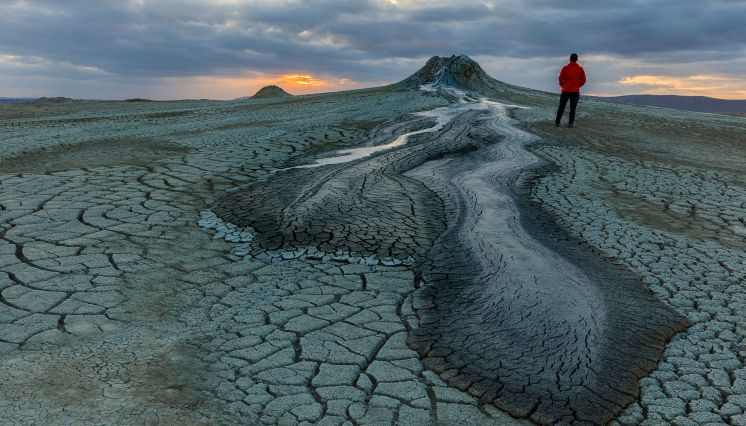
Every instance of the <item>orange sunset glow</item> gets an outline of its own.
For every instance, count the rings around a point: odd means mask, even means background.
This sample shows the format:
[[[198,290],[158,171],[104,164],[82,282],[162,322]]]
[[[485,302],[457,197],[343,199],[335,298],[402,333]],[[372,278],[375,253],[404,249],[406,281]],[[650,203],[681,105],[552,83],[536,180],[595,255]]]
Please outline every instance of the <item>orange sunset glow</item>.
[[[698,75],[679,77],[660,75],[635,75],[621,78],[618,83],[623,86],[634,86],[642,88],[641,93],[657,95],[666,94],[672,94],[694,96],[705,96],[724,99],[741,99],[746,98],[746,87],[741,79],[715,75]]]
[[[708,2],[637,1],[624,12],[616,2],[570,2],[498,0],[354,0],[339,2],[284,0],[130,0],[107,2],[0,0],[0,97],[23,98],[60,96],[91,99],[233,99],[251,95],[264,86],[276,85],[293,94],[300,95],[358,89],[395,83],[409,75],[432,55],[466,54],[478,61],[486,71],[506,83],[551,92],[558,91],[556,75],[571,51],[576,51],[589,76],[583,91],[587,95],[616,96],[633,94],[703,96],[725,99],[746,99],[746,2],[737,0],[715,0]],[[577,31],[566,31],[565,13],[576,18]]]
[[[290,85],[311,86],[322,86],[328,84],[326,81],[317,79],[313,75],[305,74],[288,74],[281,77],[282,81]]]
[[[250,78],[243,81],[246,87],[258,89],[267,85],[276,85],[293,94],[304,94],[335,91],[348,90],[385,84],[380,82],[358,82],[347,78],[332,76],[317,76],[310,73],[289,73],[275,76],[269,75],[258,78]]]
[[[356,89],[386,84],[382,82],[361,82],[337,76],[319,76],[306,72],[300,73],[274,74],[256,74],[244,76],[214,76],[174,77],[162,79],[157,86],[150,91],[148,96],[163,98],[198,98],[231,99],[239,97],[252,95],[264,86],[271,85],[276,85],[295,95]],[[130,98],[136,94],[129,94]]]

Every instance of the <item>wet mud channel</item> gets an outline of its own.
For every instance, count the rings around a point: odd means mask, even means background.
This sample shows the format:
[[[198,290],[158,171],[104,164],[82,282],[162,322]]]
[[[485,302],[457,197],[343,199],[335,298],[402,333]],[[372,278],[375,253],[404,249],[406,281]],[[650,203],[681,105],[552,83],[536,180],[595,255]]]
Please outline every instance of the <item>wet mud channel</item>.
[[[524,148],[539,138],[519,128],[509,114],[510,106],[491,101],[466,99],[434,114],[417,114],[379,127],[373,134],[373,143],[359,152],[352,150],[297,168],[282,170],[268,180],[219,197],[211,208],[222,220],[256,231],[257,250],[294,250],[309,247],[329,253],[411,259],[422,286],[416,305],[421,325],[410,333],[408,343],[419,352],[426,366],[440,375],[446,382],[479,398],[481,403],[492,404],[514,416],[542,423],[606,423],[639,394],[638,379],[654,368],[667,339],[687,325],[684,319],[658,301],[631,271],[602,258],[590,248],[566,236],[527,201],[524,182],[546,164]]]

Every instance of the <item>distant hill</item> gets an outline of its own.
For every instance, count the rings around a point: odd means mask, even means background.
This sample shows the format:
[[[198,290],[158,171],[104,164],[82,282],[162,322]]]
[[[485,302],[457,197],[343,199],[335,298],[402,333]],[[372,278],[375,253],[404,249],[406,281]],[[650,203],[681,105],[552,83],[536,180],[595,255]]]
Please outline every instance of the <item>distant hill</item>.
[[[74,101],[75,101],[75,99],[64,97],[43,97],[32,100],[36,103],[49,104],[51,104],[68,103]]]
[[[29,102],[34,100],[37,98],[16,98],[4,97],[0,97],[0,104],[11,104]]]
[[[284,90],[278,86],[274,85],[270,85],[262,88],[258,91],[252,96],[248,97],[240,97],[235,100],[258,99],[278,98],[289,97],[294,96]]]
[[[699,112],[716,113],[746,113],[746,100],[729,100],[719,99],[701,96],[656,95],[626,95],[628,96],[606,97],[600,97],[600,99],[610,102],[667,108]]]

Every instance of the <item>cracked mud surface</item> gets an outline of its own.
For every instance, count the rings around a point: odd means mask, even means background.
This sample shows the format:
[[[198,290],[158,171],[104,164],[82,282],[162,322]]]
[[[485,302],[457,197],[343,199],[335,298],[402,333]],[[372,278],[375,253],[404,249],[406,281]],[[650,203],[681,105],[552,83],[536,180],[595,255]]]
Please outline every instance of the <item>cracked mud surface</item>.
[[[0,172],[7,174],[22,173],[32,173],[47,174],[53,172],[125,165],[146,165],[164,157],[184,155],[188,150],[178,145],[145,140],[128,140],[94,140],[67,146],[56,146],[51,148],[33,151],[6,160],[0,163]]]
[[[493,405],[538,422],[548,422],[577,392],[548,388],[558,402],[521,413],[515,409],[529,397],[501,404],[495,395],[481,393],[454,357],[439,364],[428,342],[441,342],[468,360],[460,341],[441,338],[469,334],[459,323],[445,324],[433,299],[449,295],[441,286],[448,280],[465,288],[477,273],[467,268],[463,276],[439,277],[433,251],[447,243],[467,247],[448,230],[469,222],[455,219],[470,188],[479,188],[477,178],[500,183],[469,167],[484,166],[486,149],[507,146],[509,135],[475,124],[484,112],[469,112],[437,133],[450,143],[435,144],[431,135],[414,136],[405,146],[355,163],[279,172],[275,170],[331,155],[323,151],[374,142],[433,124],[408,113],[445,106],[444,98],[391,88],[301,97],[281,101],[110,103],[97,107],[69,105],[48,111],[8,113],[3,109],[0,158],[0,375],[0,424],[140,423],[223,424],[506,424],[527,422],[510,417]],[[599,374],[633,390],[634,385],[618,373],[654,371],[640,380],[640,397],[601,392],[606,413],[634,400],[614,421],[623,424],[744,424],[744,341],[743,174],[734,156],[717,168],[712,158],[676,158],[662,163],[655,144],[627,144],[609,138],[601,122],[593,133],[551,134],[567,143],[534,147],[535,152],[560,166],[545,177],[521,176],[514,195],[519,210],[542,212],[520,217],[520,225],[569,264],[562,271],[580,270],[591,281],[605,280],[611,295],[626,299],[638,273],[657,299],[634,299],[660,313],[660,302],[694,325],[673,337],[656,366],[654,355],[625,352],[633,340],[614,334],[608,356],[626,362]],[[259,213],[245,216],[241,208],[222,212],[258,231],[252,249],[282,253],[312,245],[334,256],[243,261],[233,245],[196,226],[201,210],[232,199]],[[534,106],[514,113],[523,122],[551,115],[554,99],[511,89],[500,100]],[[542,378],[543,372],[514,374],[483,362],[479,372],[506,395],[519,395],[510,387],[524,377]],[[354,255],[416,260],[415,267],[350,264]],[[707,139],[726,145],[739,119],[722,119]],[[670,130],[680,125],[709,126],[686,115],[681,119],[645,111]],[[590,103],[580,111],[612,115],[637,109]],[[531,380],[525,390],[546,402],[546,382]],[[476,344],[495,344],[493,328],[481,327]],[[582,266],[593,250],[617,258],[618,265],[594,255],[591,266]],[[553,350],[533,356],[540,360],[561,359],[566,352]],[[122,150],[111,141],[127,141],[128,161],[113,160]],[[631,337],[651,336],[657,345],[664,337],[651,328]],[[593,315],[614,315],[609,301]],[[668,144],[664,133],[640,136]],[[272,208],[290,204],[287,216],[278,216]],[[568,314],[543,315],[550,325]],[[581,411],[565,415],[563,423],[580,418]],[[250,197],[260,197],[268,207],[257,208]],[[460,303],[475,303],[468,290]],[[660,215],[633,206],[660,208]],[[547,214],[563,227],[546,225]],[[467,317],[470,312],[455,311],[453,318]],[[571,249],[579,239],[591,244]],[[449,329],[446,337],[428,332]],[[260,190],[274,187],[273,197]]]
[[[615,424],[634,425],[746,424],[746,297],[746,234],[743,229],[746,218],[746,182],[742,152],[746,124],[740,121],[686,113],[664,113],[652,109],[630,108],[619,110],[598,106],[600,115],[613,113],[614,126],[601,122],[586,132],[572,134],[541,124],[536,127],[560,140],[573,141],[573,146],[562,145],[538,147],[535,152],[559,165],[561,170],[540,180],[532,193],[571,232],[637,271],[645,283],[660,300],[687,318],[692,325],[685,332],[677,334],[667,346],[655,371],[641,380],[641,397],[615,420]],[[683,137],[678,129],[689,129],[699,135]],[[626,129],[637,135],[640,139],[629,138]],[[675,151],[675,155],[661,155],[661,151]],[[641,145],[640,140],[656,142]],[[650,124],[638,126],[643,119]]]
[[[340,251],[357,255],[399,258],[403,259],[424,253],[443,229],[442,202],[418,181],[401,175],[401,171],[423,160],[420,152],[428,147],[407,146],[357,163],[352,167],[348,164],[332,165],[319,168],[283,170],[271,177],[268,181],[255,184],[244,190],[228,193],[217,200],[211,208],[221,219],[239,226],[248,226],[256,230],[262,248],[269,250],[293,250],[299,247],[312,246],[329,253]],[[413,122],[398,123],[380,128],[374,138],[385,139],[403,132],[402,128],[417,126],[423,119]],[[448,146],[445,150],[459,149]]]
[[[635,278],[619,279],[619,275],[633,275],[619,266],[584,263],[585,272],[545,247],[521,227],[519,209],[513,199],[516,180],[540,161],[522,148],[536,137],[515,128],[501,104],[471,101],[472,109],[466,108],[437,132],[415,134],[407,144],[369,158],[317,168],[282,170],[265,181],[221,197],[211,208],[222,220],[255,230],[259,242],[254,251],[291,251],[310,246],[327,253],[343,252],[360,257],[415,258],[415,266],[428,285],[416,299],[421,322],[411,331],[409,342],[424,358],[425,364],[453,386],[475,395],[482,404],[492,404],[516,417],[529,418],[539,423],[606,422],[633,400],[638,390],[637,380],[654,367],[666,340],[686,326],[685,320],[663,305]],[[381,145],[410,128],[422,128],[414,120],[381,127],[373,137]],[[585,256],[595,256],[587,249]]]
[[[473,397],[450,388],[422,367],[418,355],[404,344],[411,308],[407,307],[414,280],[406,269],[372,272],[370,267],[315,265],[297,261],[273,265],[246,263],[230,253],[230,245],[195,226],[205,199],[262,178],[300,152],[354,144],[375,124],[409,112],[443,106],[444,100],[403,91],[373,90],[299,98],[288,102],[152,103],[48,117],[16,119],[2,134],[0,210],[3,218],[0,248],[0,360],[0,424],[143,423],[190,424],[303,423],[339,424],[451,422],[463,418],[474,424],[505,424],[506,414],[480,407]],[[136,156],[127,163],[110,161],[109,148],[99,142],[103,134],[109,140],[160,141],[130,145]],[[47,168],[41,150],[52,152],[60,167]],[[91,155],[104,161],[80,169],[80,158]],[[278,127],[271,124],[279,116],[291,119],[294,125]],[[168,155],[143,157],[143,152],[162,150],[165,143]]]
[[[579,248],[575,240],[554,241],[545,219],[532,225],[523,220],[517,199],[516,182],[540,162],[522,147],[538,138],[515,127],[515,123],[498,110],[472,125],[503,136],[504,141],[466,156],[430,162],[410,172],[448,201],[449,226],[423,262],[424,277],[431,285],[422,292],[423,324],[413,335],[413,344],[426,355],[425,364],[439,373],[452,385],[463,389],[518,417],[528,417],[539,423],[605,423],[630,402],[637,391],[637,379],[653,368],[665,340],[685,327],[685,321],[655,299],[628,269],[595,259],[592,250]]]

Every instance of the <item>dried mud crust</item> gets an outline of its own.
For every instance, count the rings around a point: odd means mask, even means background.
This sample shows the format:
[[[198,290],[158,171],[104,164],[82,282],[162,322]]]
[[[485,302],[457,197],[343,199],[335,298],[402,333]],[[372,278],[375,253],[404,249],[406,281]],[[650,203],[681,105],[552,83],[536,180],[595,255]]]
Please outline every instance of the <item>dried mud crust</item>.
[[[746,258],[746,178],[742,161],[746,122],[717,116],[631,107],[616,109],[608,106],[591,104],[588,111],[593,120],[580,119],[575,130],[557,129],[549,123],[537,123],[536,128],[567,143],[558,145],[536,146],[535,152],[558,166],[558,172],[539,179],[532,194],[572,236],[585,240],[641,275],[645,284],[662,302],[678,312],[692,324],[687,330],[674,336],[661,355],[661,361],[650,375],[642,379],[640,398],[614,420],[614,424],[634,425],[681,424],[746,424],[746,327],[745,308]]]
[[[94,140],[67,146],[60,146],[27,152],[19,156],[0,161],[0,173],[47,173],[78,169],[127,165],[146,165],[164,157],[183,155],[188,152],[188,148],[174,144],[145,140]]]
[[[0,174],[0,376],[0,424],[62,423],[297,424],[507,424],[518,421],[445,382],[422,365],[421,357],[406,345],[405,335],[420,326],[413,303],[419,277],[404,269],[289,261],[273,264],[240,262],[229,245],[194,227],[205,198],[267,178],[271,169],[297,163],[309,150],[359,142],[359,131],[405,113],[444,105],[444,100],[406,91],[379,89],[294,98],[290,101],[106,103],[0,117],[0,157],[7,161],[25,152],[99,140],[154,140],[183,147],[187,152],[129,165],[76,168],[45,174],[32,170]],[[743,323],[742,257],[711,239],[694,240],[667,233],[657,241],[637,222],[600,220],[614,215],[594,204],[594,194],[582,182],[585,177],[605,176],[605,170],[585,175],[586,165],[579,163],[571,181],[538,181],[536,194],[547,184],[549,210],[577,236],[620,250],[617,256],[639,271],[656,295],[672,295],[670,303],[695,325],[672,340],[657,370],[642,381],[642,397],[617,419],[623,423],[744,422]],[[633,196],[657,204],[645,194],[661,192],[652,174]],[[551,109],[556,100],[515,90],[509,92],[511,102],[540,99]],[[740,223],[738,205],[725,203],[718,215],[726,223]],[[704,173],[690,189],[694,197],[711,189]],[[705,210],[713,214],[722,200],[719,187]],[[737,173],[722,176],[722,185],[731,185],[741,177]],[[468,146],[440,158],[457,157],[474,151]],[[590,164],[605,164],[606,157],[588,159]],[[678,281],[666,281],[665,276],[686,277]],[[527,110],[537,117],[547,111]],[[329,354],[340,354],[340,359],[324,358]],[[676,172],[671,181],[687,176]]]
[[[539,161],[522,151],[523,145],[535,140],[504,117],[481,127],[507,139],[464,156],[427,163],[407,174],[419,179],[445,200],[447,229],[420,265],[423,280],[429,284],[415,296],[415,306],[421,317],[421,326],[410,335],[410,342],[423,356],[425,364],[451,385],[479,397],[481,403],[492,404],[514,416],[528,418],[537,423],[606,423],[634,399],[638,391],[637,380],[653,369],[668,337],[685,327],[686,321],[661,304],[629,269],[603,259],[595,249],[562,232],[536,203],[527,202],[528,185],[516,192],[516,185],[538,172]],[[533,254],[525,249],[538,244]],[[541,252],[545,246],[553,251]]]
[[[256,230],[261,250],[290,250],[310,246],[331,254],[339,252],[357,255],[404,259],[422,254],[443,229],[441,201],[419,182],[401,175],[400,171],[420,162],[429,155],[439,155],[456,147],[412,144],[408,147],[358,162],[328,167],[284,170],[274,175],[265,182],[260,182],[241,190],[227,193],[216,200],[211,209],[225,221],[243,227],[248,226]],[[415,121],[387,125],[378,129],[371,139],[383,140],[421,123]]]
[[[639,378],[654,367],[667,338],[684,327],[686,321],[658,302],[630,271],[611,262],[582,260],[599,254],[560,233],[555,227],[540,224],[545,215],[530,222],[534,234],[550,233],[543,239],[566,238],[551,246],[560,252],[550,252],[539,243],[524,240],[517,207],[493,211],[484,208],[514,204],[512,187],[525,169],[538,165],[538,160],[521,149],[532,137],[516,128],[501,112],[470,111],[458,116],[439,132],[419,135],[402,147],[363,160],[321,168],[282,170],[265,181],[220,197],[210,207],[222,220],[257,231],[258,250],[289,251],[310,246],[329,253],[348,252],[356,256],[415,257],[415,269],[428,286],[416,294],[415,307],[421,322],[410,332],[409,343],[420,353],[426,365],[448,383],[477,397],[483,406],[494,405],[516,417],[530,418],[537,423],[605,423],[636,397]],[[484,216],[505,217],[505,233],[522,232],[512,241],[530,248],[516,256],[497,237],[472,231]],[[382,126],[371,137],[378,142],[416,126],[406,121]],[[482,177],[489,188],[496,187],[505,198],[479,191],[468,178],[482,167],[495,168]]]
[[[320,144],[355,142],[355,127],[368,128],[370,122],[442,105],[444,101],[417,93],[367,91],[343,96],[316,96],[289,104],[267,103],[258,108],[253,102],[194,105],[200,111],[184,122],[165,117],[144,127],[121,118],[132,111],[97,112],[96,120],[82,122],[75,128],[26,122],[3,134],[2,158],[11,158],[30,148],[53,147],[103,137],[125,141],[150,136],[184,147],[188,152],[146,163],[78,168],[44,174],[31,170],[0,174],[0,209],[2,213],[0,252],[0,360],[0,424],[148,423],[189,424],[304,423],[338,424],[451,422],[464,418],[475,424],[505,424],[504,414],[479,408],[472,396],[453,390],[423,369],[417,354],[404,345],[408,294],[413,284],[412,274],[397,268],[386,273],[285,262],[260,270],[230,254],[230,245],[195,227],[205,197],[261,179],[292,156]],[[230,123],[266,122],[279,114],[288,117],[287,126],[250,126],[215,129]],[[290,370],[309,378],[307,386],[290,378]],[[341,358],[321,360],[327,345]],[[294,348],[292,357],[266,348]],[[259,323],[249,309],[266,312]],[[267,295],[266,303],[258,307],[257,295]],[[272,299],[272,291],[289,300]],[[152,107],[132,106],[142,113]]]
[[[675,336],[662,354],[661,361],[649,377],[641,379],[641,397],[615,420],[620,424],[709,423],[739,424],[744,422],[746,371],[746,327],[744,285],[746,281],[746,234],[743,227],[746,187],[736,184],[743,177],[737,174],[646,161],[638,162],[603,156],[578,148],[545,146],[537,148],[537,152],[559,165],[563,171],[539,180],[534,195],[574,235],[587,241],[637,272],[658,299],[688,319],[692,327]],[[630,212],[629,199],[644,200],[647,211]],[[672,214],[675,219],[662,221]],[[689,225],[680,227],[682,220]]]
[[[194,280],[204,281],[202,289],[214,305],[208,312],[186,313],[185,318],[199,331],[198,335],[211,337],[191,340],[196,351],[210,354],[214,375],[207,378],[207,387],[212,390],[212,402],[203,406],[204,413],[223,413],[222,421],[245,424],[452,424],[456,422],[478,425],[520,424],[492,407],[481,407],[472,396],[450,387],[422,365],[418,355],[406,345],[407,330],[418,325],[412,307],[412,295],[415,281],[411,272],[402,267],[372,269],[368,266],[291,260],[273,264],[254,262],[245,265],[240,275],[221,279],[197,273]]]
[[[739,172],[746,170],[746,121],[710,115],[671,111],[669,117],[651,108],[644,109],[638,108],[614,109],[591,103],[585,112],[588,116],[578,119],[577,129],[555,128],[552,122],[540,122],[533,125],[535,129],[556,139],[573,144],[579,144],[595,152],[632,161],[647,161],[676,166],[692,166],[714,171]],[[581,110],[586,106],[580,105]]]

